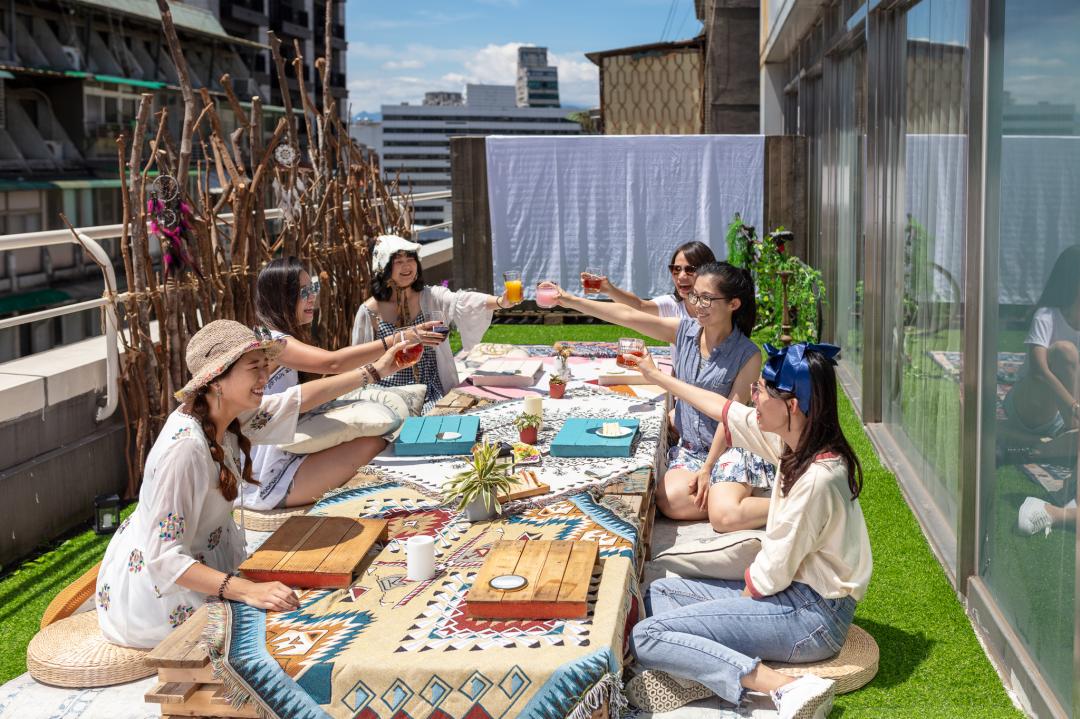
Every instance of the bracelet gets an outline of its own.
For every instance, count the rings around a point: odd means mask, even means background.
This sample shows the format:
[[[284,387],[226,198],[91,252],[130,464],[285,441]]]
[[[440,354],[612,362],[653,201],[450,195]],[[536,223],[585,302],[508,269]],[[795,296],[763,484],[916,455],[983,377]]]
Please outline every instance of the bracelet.
[[[360,374],[362,379],[360,387],[358,389],[362,390],[371,384],[372,380],[371,376],[367,372],[365,368],[361,367],[355,370]]]
[[[496,296],[495,301],[496,299],[496,304],[499,309],[506,309],[506,308],[501,302],[501,296]]]
[[[233,574],[227,572],[220,586],[219,590],[217,595],[219,600],[225,601],[224,593],[227,586],[233,577]]]
[[[364,371],[368,373],[372,379],[373,382],[379,382],[382,378],[376,369],[373,364],[369,363],[363,366]]]
[[[389,348],[386,341],[386,337],[384,335],[381,339],[382,345],[384,349],[386,352]]]

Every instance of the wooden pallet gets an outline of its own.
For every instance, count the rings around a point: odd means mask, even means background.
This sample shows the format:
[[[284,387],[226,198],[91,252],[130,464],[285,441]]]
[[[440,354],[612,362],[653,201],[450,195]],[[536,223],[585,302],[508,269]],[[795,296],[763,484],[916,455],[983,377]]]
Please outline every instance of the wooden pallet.
[[[467,616],[480,619],[538,620],[545,619],[585,619],[588,614],[588,593],[592,574],[598,558],[599,545],[594,542],[547,540],[496,541],[465,598]],[[523,588],[513,591],[503,591],[489,586],[489,580],[502,575],[518,575],[527,581]]]
[[[608,485],[605,489],[605,495],[617,495],[628,501],[639,518],[639,541],[638,570],[640,578],[644,576],[644,564],[650,557],[652,532],[655,519],[655,488],[654,475],[651,469],[642,469],[634,472],[625,480]]]
[[[462,414],[471,409],[484,407],[490,405],[492,401],[455,389],[443,396],[425,416],[442,415],[453,415]]]
[[[387,539],[387,521],[377,519],[355,519],[347,517],[322,517],[307,515],[290,518],[269,537],[257,551],[240,565],[240,573],[255,582],[279,581],[295,588],[343,588],[352,584],[353,576],[369,551],[376,543]]]
[[[145,702],[160,705],[163,717],[234,717],[257,719],[258,715],[251,705],[238,709],[231,706],[225,696],[224,684],[214,678],[209,658],[199,642],[206,625],[207,611],[205,605],[149,653],[144,661],[157,668],[158,684],[144,695]]]

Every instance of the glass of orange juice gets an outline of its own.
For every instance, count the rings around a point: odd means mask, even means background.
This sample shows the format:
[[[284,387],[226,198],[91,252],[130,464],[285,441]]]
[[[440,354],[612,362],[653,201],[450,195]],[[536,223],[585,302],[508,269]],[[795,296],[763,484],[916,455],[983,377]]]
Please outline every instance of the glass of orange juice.
[[[522,282],[520,270],[511,270],[503,272],[505,291],[509,302],[515,304],[521,302],[523,298],[522,291]]]

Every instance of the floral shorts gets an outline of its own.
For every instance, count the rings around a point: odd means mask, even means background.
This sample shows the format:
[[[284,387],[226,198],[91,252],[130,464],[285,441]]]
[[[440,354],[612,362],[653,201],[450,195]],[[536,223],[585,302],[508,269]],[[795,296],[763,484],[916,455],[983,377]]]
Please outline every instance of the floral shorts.
[[[732,447],[723,452],[717,460],[711,475],[711,484],[722,482],[735,482],[745,484],[755,489],[770,490],[774,483],[776,467],[761,457],[745,449]],[[668,469],[684,469],[691,472],[696,472],[702,468],[708,455],[708,451],[697,451],[683,444],[679,444],[670,448],[668,454]]]

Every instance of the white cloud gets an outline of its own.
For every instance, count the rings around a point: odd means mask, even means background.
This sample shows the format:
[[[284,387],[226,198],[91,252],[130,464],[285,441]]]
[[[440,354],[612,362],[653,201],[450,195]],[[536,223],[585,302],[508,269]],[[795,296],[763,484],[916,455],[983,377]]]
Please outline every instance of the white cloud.
[[[414,59],[406,59],[402,60],[389,61],[383,64],[382,68],[386,70],[418,69],[424,67],[424,62]]]

